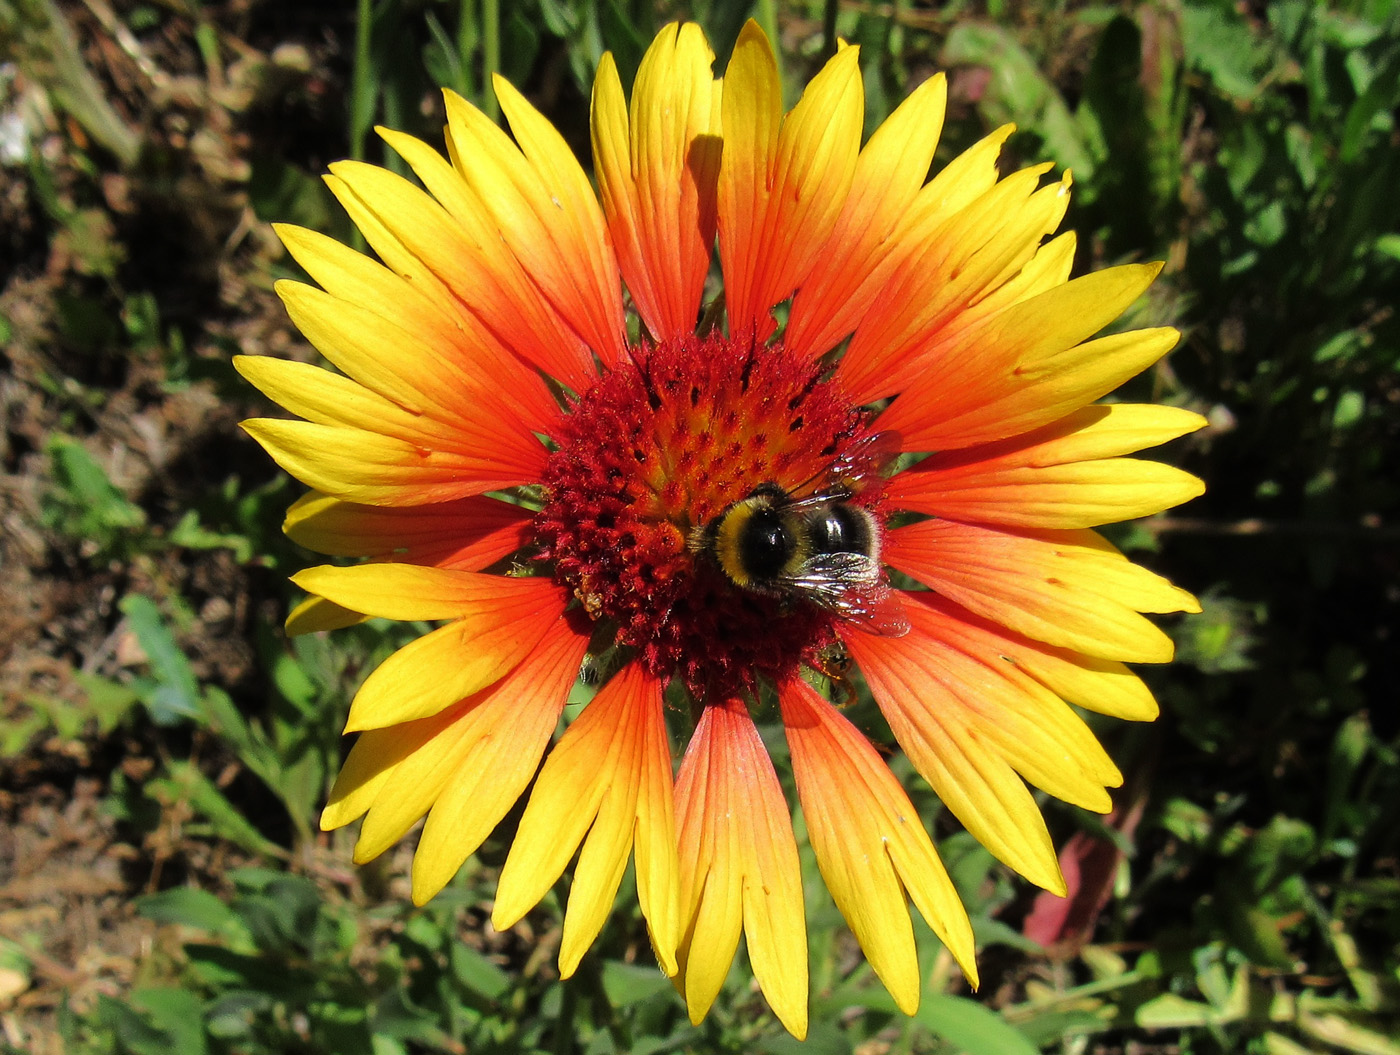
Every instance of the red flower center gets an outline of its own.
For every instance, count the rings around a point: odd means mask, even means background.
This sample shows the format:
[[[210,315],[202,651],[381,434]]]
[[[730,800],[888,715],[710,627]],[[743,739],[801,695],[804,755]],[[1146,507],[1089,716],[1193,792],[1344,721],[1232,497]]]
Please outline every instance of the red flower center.
[[[809,359],[789,355],[782,349],[712,336],[632,348],[632,361],[598,380],[561,421],[544,477],[546,503],[535,519],[536,537],[557,581],[572,590],[592,619],[615,626],[617,642],[632,648],[651,673],[663,680],[677,674],[700,701],[754,689],[755,675],[781,680],[834,641],[834,614],[793,595],[736,586],[711,545],[715,520],[760,489],[772,493],[807,487],[868,432],[863,415]],[[879,501],[879,484],[861,493],[859,504],[870,507]]]

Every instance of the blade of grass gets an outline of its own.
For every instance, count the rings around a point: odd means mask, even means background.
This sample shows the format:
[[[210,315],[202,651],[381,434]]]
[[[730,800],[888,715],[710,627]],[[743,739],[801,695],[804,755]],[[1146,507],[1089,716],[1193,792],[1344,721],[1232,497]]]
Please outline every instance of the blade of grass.
[[[500,113],[494,90],[489,90],[492,76],[500,70],[501,63],[500,48],[500,21],[499,0],[482,0],[481,6],[482,40],[484,67],[481,105],[484,112],[494,120],[499,120]]]

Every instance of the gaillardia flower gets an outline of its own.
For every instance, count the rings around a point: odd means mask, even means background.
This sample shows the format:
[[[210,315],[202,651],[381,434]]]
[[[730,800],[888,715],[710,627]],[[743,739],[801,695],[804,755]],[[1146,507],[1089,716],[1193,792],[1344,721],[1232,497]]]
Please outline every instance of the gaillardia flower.
[[[722,83],[697,26],[666,27],[645,55],[628,106],[612,58],[604,56],[591,100],[594,187],[558,132],[506,82],[495,84],[513,139],[462,98],[447,93],[446,158],[415,138],[382,131],[424,188],[367,163],[338,162],[327,181],[378,256],[378,262],[306,229],[280,228],[289,251],[321,288],[285,281],[277,287],[296,325],[339,372],[268,358],[240,358],[239,370],[300,420],[252,419],[244,427],[311,492],[291,508],[285,530],[303,546],[361,564],[315,567],[293,577],[311,596],[288,619],[291,632],[331,629],[369,617],[442,622],[376,668],[353,699],[346,731],[359,732],[321,822],[329,830],[364,816],[355,859],[377,856],[426,815],[411,875],[416,902],[436,894],[535,781],[499,881],[492,921],[508,928],[534,906],[576,856],[558,961],[567,976],[602,928],[630,857],[654,952],[698,1022],[718,994],[743,934],[761,990],[789,1031],[805,1034],[808,980],[803,894],[791,813],[752,713],[776,699],[809,839],[832,896],[897,1004],[912,1012],[922,989],[907,899],[911,899],[975,985],[973,930],[909,797],[869,741],[816,687],[856,666],[911,763],[972,835],[1031,882],[1062,892],[1055,852],[1027,783],[1088,810],[1107,811],[1120,774],[1072,707],[1142,721],[1157,707],[1123,661],[1165,662],[1172,645],[1142,614],[1198,609],[1192,597],[1126,559],[1091,527],[1157,512],[1201,492],[1193,476],[1126,455],[1200,428],[1201,417],[1172,407],[1093,403],[1164,355],[1178,336],[1167,328],[1095,336],[1146,289],[1159,268],[1132,264],[1069,280],[1074,235],[1051,238],[1066,210],[1070,178],[1039,186],[1048,164],[999,177],[1000,129],[928,179],[946,101],[943,77],[924,82],[861,147],[864,107],[856,47],[841,48],[785,116],[773,51],[754,23],[742,31]],[[569,693],[591,652],[610,675],[549,751]],[[667,720],[688,730],[677,772]],[[704,303],[716,246],[723,291]]]

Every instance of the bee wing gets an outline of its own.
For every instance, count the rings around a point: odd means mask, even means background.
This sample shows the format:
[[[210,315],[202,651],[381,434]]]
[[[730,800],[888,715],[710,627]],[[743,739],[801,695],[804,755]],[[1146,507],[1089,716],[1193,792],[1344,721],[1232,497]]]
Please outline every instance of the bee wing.
[[[902,636],[909,631],[909,625],[904,618],[902,606],[884,578],[879,562],[867,555],[850,552],[836,552],[816,555],[803,562],[791,575],[784,576],[781,582],[806,600],[872,633],[888,636]]]
[[[852,443],[829,467],[790,489],[790,504],[795,507],[851,498],[863,491],[869,478],[884,473],[901,453],[902,437],[897,431],[888,430],[866,436]]]
[[[781,502],[780,508],[785,511],[802,512],[829,507],[832,503],[850,497],[849,492],[839,487],[835,493],[830,490],[823,490],[819,492],[801,497],[789,497]]]
[[[866,479],[883,474],[901,453],[902,437],[897,431],[888,430],[866,436],[852,444],[833,464],[828,475],[833,484],[856,494],[862,490]]]

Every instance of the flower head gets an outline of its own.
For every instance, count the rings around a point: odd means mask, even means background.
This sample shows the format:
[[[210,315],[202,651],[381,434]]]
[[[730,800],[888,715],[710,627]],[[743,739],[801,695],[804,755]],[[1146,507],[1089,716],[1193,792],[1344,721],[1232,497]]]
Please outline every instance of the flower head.
[[[538,776],[501,876],[492,921],[507,928],[533,907],[576,855],[559,963],[567,976],[601,929],[630,858],[655,953],[698,1021],[716,997],[741,938],[773,1010],[797,1036],[806,1033],[807,958],[802,889],[789,806],[752,716],[761,698],[776,697],[811,844],[832,895],[899,1006],[913,1011],[921,988],[908,897],[976,983],[969,918],[906,794],[869,741],[813,684],[857,665],[902,748],[953,814],[1000,859],[1046,889],[1064,889],[1049,837],[1026,784],[1100,812],[1121,776],[1070,705],[1137,720],[1155,715],[1153,698],[1122,662],[1170,659],[1170,641],[1139,613],[1197,609],[1192,597],[1127,560],[1090,528],[1155,512],[1199,494],[1200,482],[1173,468],[1122,456],[1199,428],[1199,416],[1167,407],[1093,403],[1171,348],[1174,330],[1142,330],[1093,338],[1149,285],[1158,268],[1133,264],[1070,281],[1073,235],[1050,239],[1066,208],[1069,179],[1040,186],[1048,165],[998,176],[1002,128],[927,180],[946,100],[941,76],[920,85],[862,148],[863,97],[856,48],[841,48],[784,116],[772,49],[752,22],[740,36],[722,86],[697,26],[668,26],[645,55],[628,106],[610,56],[600,65],[591,114],[596,191],[558,133],[504,80],[495,86],[514,139],[448,92],[447,158],[404,134],[382,131],[425,189],[374,166],[342,161],[327,179],[381,262],[304,229],[279,229],[291,253],[319,285],[278,284],[293,321],[340,373],[276,359],[239,359],[241,372],[303,421],[253,420],[244,427],[313,492],[291,508],[285,530],[310,549],[364,563],[313,568],[293,577],[311,596],[288,620],[292,632],[337,628],[370,616],[443,622],[375,669],[353,700],[347,730],[359,732],[321,822],[330,829],[364,817],[355,858],[375,857],[427,814],[412,871],[415,901],[435,895]],[[569,691],[590,649],[612,674],[548,752]],[[723,294],[703,303],[716,244]],[[688,732],[676,772],[667,715]]]

